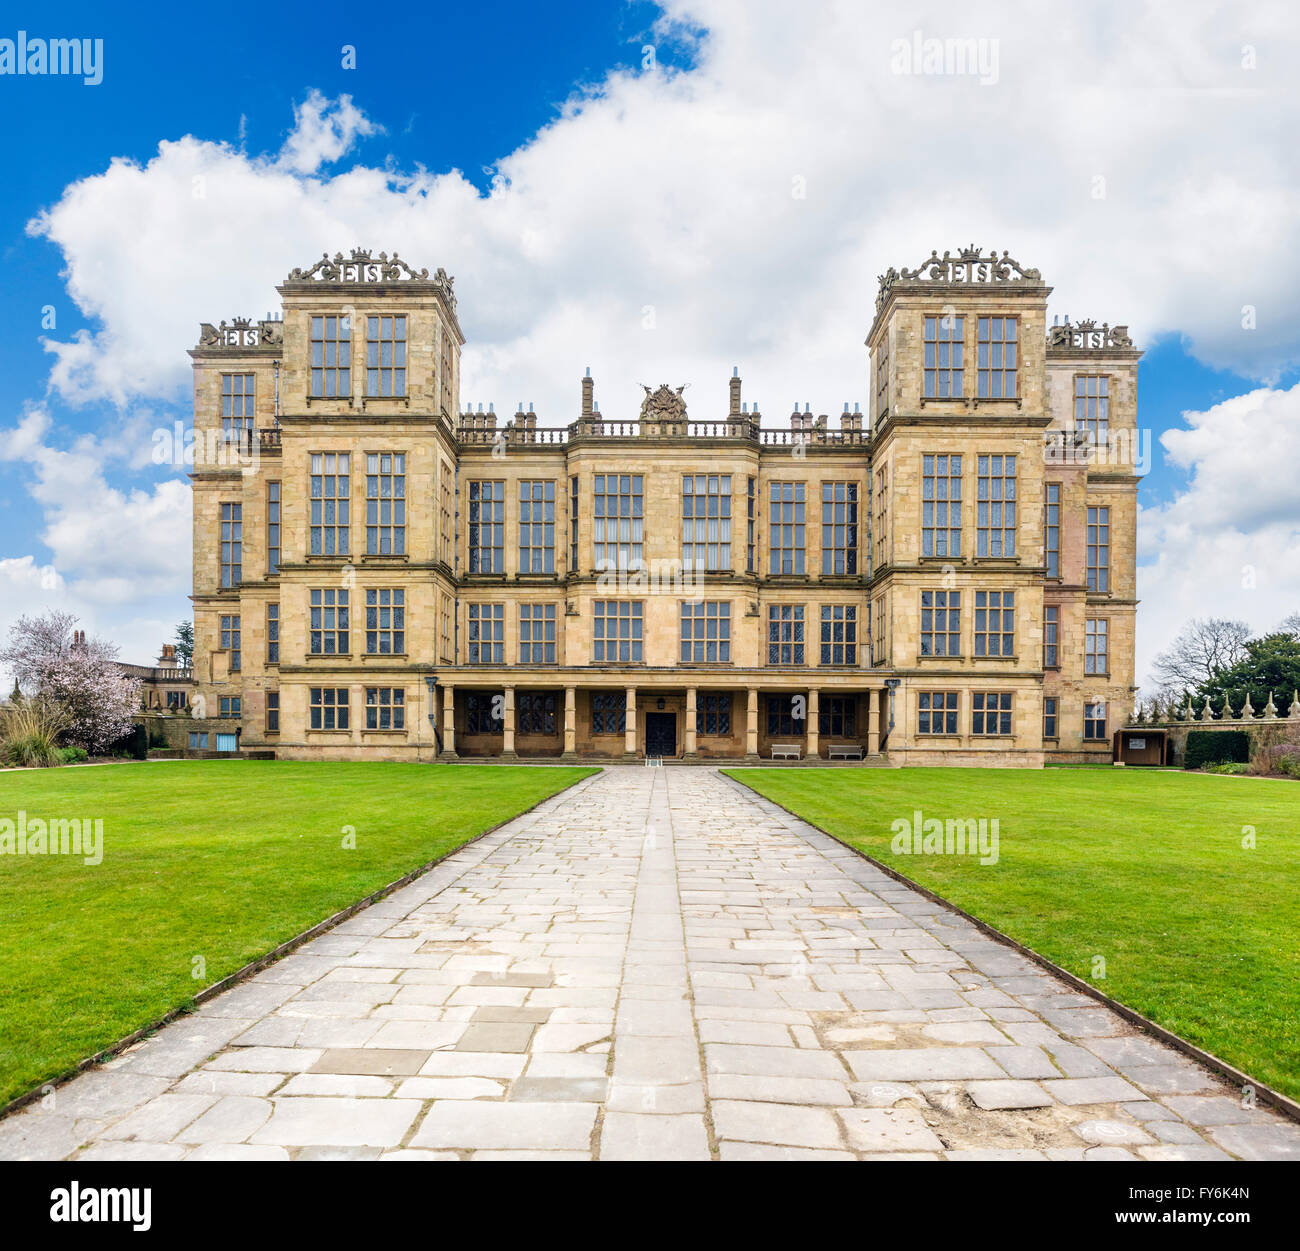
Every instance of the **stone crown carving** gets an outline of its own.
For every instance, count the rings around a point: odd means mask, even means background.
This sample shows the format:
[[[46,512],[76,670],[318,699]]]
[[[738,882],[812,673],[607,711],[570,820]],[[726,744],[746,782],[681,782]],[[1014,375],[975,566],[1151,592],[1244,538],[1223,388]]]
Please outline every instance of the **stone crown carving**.
[[[880,285],[876,301],[877,314],[881,310],[890,291],[899,281],[930,281],[940,283],[1041,283],[1041,274],[1038,269],[1023,267],[1005,251],[1000,256],[993,250],[986,257],[978,246],[972,245],[954,255],[946,250],[942,257],[933,249],[930,258],[914,269],[891,267],[879,277]]]
[[[400,282],[405,281],[427,283],[441,291],[450,306],[455,310],[454,279],[440,266],[431,278],[427,268],[416,271],[394,252],[390,257],[385,251],[375,256],[368,250],[354,248],[346,258],[340,251],[332,258],[326,253],[309,269],[293,268],[286,281],[346,284]]]
[[[684,420],[686,416],[686,405],[683,395],[685,384],[674,389],[663,383],[654,391],[647,385],[641,384],[646,394],[640,409],[640,418],[644,421],[663,421]]]

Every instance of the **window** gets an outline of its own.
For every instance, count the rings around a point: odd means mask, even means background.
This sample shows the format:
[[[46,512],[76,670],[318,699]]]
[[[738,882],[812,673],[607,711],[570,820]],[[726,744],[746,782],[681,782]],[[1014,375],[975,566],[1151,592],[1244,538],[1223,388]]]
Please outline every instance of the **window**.
[[[466,733],[472,735],[501,735],[504,731],[504,695],[485,692],[469,692],[466,697]]]
[[[643,606],[641,601],[607,601],[593,601],[593,623],[594,661],[609,663],[642,662],[642,642]]]
[[[504,567],[504,481],[471,481],[469,485],[469,572],[474,573],[503,573]]]
[[[166,706],[169,711],[179,711],[183,710],[185,706],[184,699],[184,693],[177,691],[168,691],[166,694]]]
[[[803,574],[805,570],[805,484],[801,482],[772,482],[769,488],[769,573],[774,574]]]
[[[1090,592],[1109,592],[1109,507],[1088,506],[1087,511],[1087,587]]]
[[[887,491],[888,479],[887,467],[881,467],[876,474],[875,494],[876,498],[875,547],[875,567],[878,570],[887,564],[888,545],[887,541],[888,499]]]
[[[978,478],[977,485],[977,555],[981,557],[1011,557],[1015,556],[1016,498],[1016,457],[1012,455],[990,455],[977,457]]]
[[[281,555],[281,483],[277,481],[269,481],[267,485],[267,574],[278,574]]]
[[[556,639],[556,606],[552,604],[521,604],[519,620],[520,664],[554,664],[557,658]]]
[[[1108,439],[1108,429],[1109,377],[1104,375],[1075,375],[1074,424],[1076,431],[1087,431],[1090,443],[1105,443]]]
[[[405,555],[405,453],[367,454],[367,490],[366,499],[367,553],[381,555]]]
[[[839,738],[850,738],[856,736],[856,698],[852,696],[833,696],[824,698],[820,702],[818,717],[819,734]]]
[[[803,735],[806,727],[806,714],[804,697],[800,696],[797,710],[800,715],[796,717],[795,696],[774,696],[767,699],[767,728],[769,737],[785,736],[786,737]]]
[[[238,503],[221,503],[220,508],[220,585],[223,589],[236,587],[242,581],[242,505]]]
[[[402,316],[370,316],[367,320],[367,396],[377,397],[406,395],[406,355],[407,317]]]
[[[443,462],[440,477],[440,517],[441,521],[440,540],[440,549],[443,562],[450,566],[456,560],[455,541],[456,537],[453,525],[452,484],[452,471],[448,462]]]
[[[315,555],[345,555],[349,553],[350,495],[350,457],[348,453],[323,453],[311,455],[310,496],[310,554]]]
[[[207,750],[209,745],[209,736],[207,732],[189,732],[189,749]]]
[[[401,730],[405,729],[404,716],[404,692],[403,688],[375,687],[366,689],[366,730]]]
[[[961,626],[961,591],[921,591],[921,617],[920,656],[959,656],[961,652],[960,642]]]
[[[757,523],[756,480],[753,476],[747,479],[747,559],[746,566],[747,572],[756,572],[756,527]]]
[[[974,653],[975,657],[1014,656],[1014,591],[975,591]]]
[[[1108,673],[1108,619],[1087,619],[1085,625],[1085,675],[1104,675]]]
[[[730,663],[730,603],[725,601],[700,601],[681,603],[681,625],[680,654],[682,663]]]
[[[822,605],[820,609],[820,664],[825,666],[856,665],[856,606],[838,605]]]
[[[1106,737],[1106,707],[1104,702],[1098,701],[1090,701],[1085,703],[1084,714],[1084,730],[1083,737],[1085,741],[1104,741]]]
[[[729,571],[731,567],[731,475],[685,475],[682,480],[682,563],[685,570]]]
[[[239,672],[242,667],[241,628],[241,619],[239,615],[221,615],[220,620],[220,648],[229,652],[229,672]]]
[[[1053,579],[1060,579],[1060,512],[1061,488],[1059,483],[1046,483],[1045,519],[1045,555],[1046,577]]]
[[[504,664],[504,605],[471,603],[468,607],[468,664]]]
[[[922,534],[922,555],[955,558],[961,555],[962,455],[923,455]]]
[[[822,574],[850,575],[857,573],[858,522],[858,488],[856,483],[838,482],[822,482]]]
[[[320,688],[312,687],[310,691],[310,728],[314,730],[347,730],[349,726],[349,693],[347,688]]]
[[[964,365],[964,317],[951,315],[941,316],[926,316],[924,320],[924,396],[928,398],[959,398],[963,395]]]
[[[626,700],[622,693],[592,693],[592,731],[594,735],[611,734],[624,734],[626,729]]]
[[[351,345],[349,317],[325,316],[312,316],[311,323],[311,396],[317,398],[351,397],[350,351]]]
[[[1043,701],[1043,739],[1058,739],[1058,697],[1045,697]]]
[[[1059,605],[1044,605],[1043,637],[1043,668],[1059,668]]]
[[[519,573],[555,573],[555,483],[551,479],[519,482]]]
[[[728,736],[731,732],[731,695],[723,693],[706,693],[699,696],[699,701],[696,712],[696,734],[707,736]]]
[[[641,475],[614,475],[596,474],[593,485],[593,555],[597,571],[640,567],[642,563],[643,517],[643,479]]]
[[[311,653],[319,655],[346,655],[350,653],[348,612],[349,602],[349,591],[345,589],[326,589],[311,589],[310,594],[309,644]]]
[[[889,410],[889,333],[887,328],[882,337],[876,354],[875,367],[876,402],[876,417],[878,421],[885,417]]]
[[[224,719],[237,718],[241,717],[241,709],[242,701],[240,696],[220,696],[219,701],[219,716]]]
[[[958,692],[925,692],[918,693],[918,735],[958,734]]]
[[[266,694],[265,715],[265,734],[279,734],[280,726],[279,722],[280,716],[280,699],[278,690],[268,690]]]
[[[266,609],[267,664],[279,664],[279,603],[268,603]]]
[[[973,692],[972,697],[972,734],[978,736],[1010,735],[1012,731],[1012,692]]]
[[[873,663],[877,665],[888,662],[888,650],[886,632],[886,597],[882,595],[875,600],[875,628],[872,640],[872,655]]]
[[[578,556],[578,528],[579,480],[577,476],[571,476],[570,481],[570,515],[569,519],[570,537],[569,572],[577,572],[579,567]]]
[[[405,653],[404,634],[404,589],[379,588],[366,590],[366,650],[368,654],[401,655]]]
[[[223,437],[230,440],[248,441],[246,437],[253,431],[255,418],[255,374],[222,374],[222,404],[221,413]]]
[[[979,317],[978,322],[977,364],[978,378],[978,396],[982,398],[1015,398],[1017,394],[1017,317]]]
[[[804,607],[800,605],[769,605],[768,650],[768,663],[774,665],[804,665]]]
[[[517,697],[518,733],[525,735],[555,735],[557,731],[557,695],[552,692],[520,692]]]

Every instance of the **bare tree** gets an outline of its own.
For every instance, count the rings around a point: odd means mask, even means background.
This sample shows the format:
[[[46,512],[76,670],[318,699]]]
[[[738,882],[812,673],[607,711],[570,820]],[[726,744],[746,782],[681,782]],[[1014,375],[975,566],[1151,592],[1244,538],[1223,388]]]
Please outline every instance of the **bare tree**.
[[[1283,619],[1277,627],[1277,632],[1287,634],[1300,641],[1300,612],[1293,612]]]
[[[1152,672],[1161,692],[1169,696],[1178,696],[1214,681],[1220,673],[1244,657],[1246,643],[1251,637],[1251,628],[1244,622],[1213,618],[1193,619],[1180,633],[1169,648],[1159,654],[1153,662]]]

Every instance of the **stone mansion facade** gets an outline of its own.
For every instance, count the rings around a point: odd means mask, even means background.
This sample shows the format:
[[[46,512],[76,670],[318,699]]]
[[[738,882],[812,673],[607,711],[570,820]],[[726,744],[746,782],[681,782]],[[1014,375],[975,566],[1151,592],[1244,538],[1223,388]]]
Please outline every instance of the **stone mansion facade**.
[[[1026,764],[1111,758],[1113,732],[1126,723],[1133,697],[1138,357],[1124,326],[1047,323],[1048,285],[1008,256],[967,249],[883,275],[868,337],[870,409],[829,418],[798,411],[774,426],[744,402],[735,370],[715,412],[687,414],[681,388],[649,387],[637,418],[602,416],[588,370],[574,421],[544,428],[534,414],[461,411],[461,334],[452,280],[381,253],[326,257],[280,284],[281,316],[202,326],[194,364],[194,703],[226,746],[291,758],[767,759],[775,755],[899,764]]]

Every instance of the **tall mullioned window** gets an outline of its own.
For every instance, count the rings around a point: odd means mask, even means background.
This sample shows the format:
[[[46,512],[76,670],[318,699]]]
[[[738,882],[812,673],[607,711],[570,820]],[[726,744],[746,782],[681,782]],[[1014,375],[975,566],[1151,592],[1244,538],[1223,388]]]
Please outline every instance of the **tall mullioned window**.
[[[393,316],[370,316],[367,320],[367,396],[378,397],[406,395],[406,373],[407,319],[405,315]]]
[[[229,667],[231,672],[239,672],[242,668],[241,619],[240,615],[222,615],[220,619],[220,646],[229,653],[230,660]]]
[[[875,368],[876,403],[876,420],[880,421],[889,414],[889,332],[886,328],[876,353]]]
[[[1045,557],[1046,577],[1053,579],[1060,579],[1060,526],[1061,484],[1049,482],[1045,486]]]
[[[977,395],[982,398],[1015,398],[1018,394],[1017,379],[1018,357],[1018,319],[1014,317],[979,317],[978,322],[977,363],[978,385]]]
[[[640,663],[643,659],[643,602],[635,601],[593,600],[593,660],[599,663]]]
[[[266,607],[266,626],[267,664],[278,664],[280,657],[280,641],[279,632],[280,628],[279,603],[268,603]]]
[[[470,573],[504,573],[504,543],[505,483],[500,481],[472,481],[468,485],[469,501],[468,536]]]
[[[234,439],[241,435],[249,435],[254,428],[255,414],[255,374],[222,374],[221,420],[223,436],[227,439]]]
[[[579,561],[578,557],[579,543],[578,531],[579,521],[578,509],[579,503],[579,480],[577,475],[570,477],[569,552],[569,572],[577,572],[579,568]]]
[[[731,475],[685,475],[682,480],[682,561],[684,570],[731,570]]]
[[[857,664],[856,606],[836,604],[820,606],[820,664],[824,666],[849,666]]]
[[[643,537],[644,515],[643,480],[641,475],[595,474],[593,481],[593,557],[596,571],[635,569],[643,564]]]
[[[1087,619],[1085,623],[1085,675],[1106,675],[1108,671],[1108,619]]]
[[[1010,558],[1016,555],[1016,457],[1012,455],[981,455],[977,459],[977,556]]]
[[[858,573],[858,484],[850,482],[823,482],[821,486],[822,494],[822,574],[850,575]]]
[[[920,656],[957,656],[961,654],[961,591],[934,590],[921,592]]]
[[[1109,377],[1105,375],[1075,375],[1074,426],[1077,431],[1087,431],[1092,442],[1103,443],[1108,439],[1109,403]]]
[[[468,664],[504,664],[504,603],[471,603],[468,607]]]
[[[311,321],[311,396],[315,398],[345,398],[351,396],[351,335],[349,319],[345,316],[312,316]]]
[[[346,453],[320,453],[310,455],[310,555],[347,555],[350,550],[349,538],[350,516],[350,455]]]
[[[924,397],[929,398],[959,398],[963,395],[964,381],[964,317],[955,315],[935,315],[924,318],[924,360],[923,373]]]
[[[242,580],[242,507],[240,503],[227,502],[220,505],[220,585],[223,589],[236,587]]]
[[[374,555],[405,555],[406,514],[405,509],[405,453],[372,453],[367,455],[367,493],[366,497],[367,553]]]
[[[268,735],[279,733],[280,725],[280,698],[278,690],[267,690],[265,698],[265,731]]]
[[[556,605],[552,603],[521,604],[519,610],[520,664],[555,664],[557,657],[556,626]]]
[[[731,604],[726,601],[700,601],[681,603],[681,623],[680,654],[682,663],[729,663],[730,659]]]
[[[1103,741],[1107,738],[1106,729],[1106,704],[1101,701],[1090,701],[1085,703],[1084,712],[1083,737],[1085,741]]]
[[[551,480],[523,480],[519,484],[519,573],[553,573],[555,569],[555,482]]]
[[[1058,697],[1043,697],[1043,738],[1051,740],[1058,738],[1058,731],[1059,709]]]
[[[922,555],[955,558],[961,555],[962,455],[935,454],[922,456]]]
[[[1110,550],[1110,507],[1088,506],[1087,511],[1087,587],[1090,592],[1109,592]]]
[[[281,483],[277,481],[267,481],[267,574],[278,574],[281,555]]]
[[[805,663],[804,605],[769,605],[768,644],[768,663],[772,665],[801,665]]]
[[[887,531],[888,521],[888,468],[883,466],[876,471],[875,494],[876,511],[874,533],[874,566],[877,571],[886,565],[889,551]]]
[[[1014,626],[1015,608],[1013,591],[976,591],[974,617],[974,656],[979,657],[1014,656]]]
[[[752,573],[757,571],[756,557],[757,519],[757,485],[755,477],[749,477],[747,481],[747,550],[746,571]]]
[[[405,653],[404,589],[372,588],[366,590],[366,650],[369,655],[401,655]]]
[[[1043,628],[1043,668],[1059,668],[1059,605],[1045,605],[1044,609]]]
[[[348,589],[324,588],[314,588],[309,591],[309,647],[312,655],[347,655],[350,651],[349,595]]]
[[[769,490],[769,573],[774,574],[803,574],[805,570],[805,546],[806,538],[805,515],[805,484],[801,482],[771,482]]]

